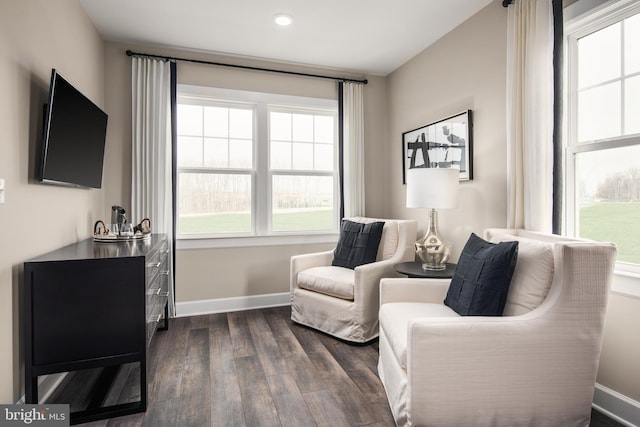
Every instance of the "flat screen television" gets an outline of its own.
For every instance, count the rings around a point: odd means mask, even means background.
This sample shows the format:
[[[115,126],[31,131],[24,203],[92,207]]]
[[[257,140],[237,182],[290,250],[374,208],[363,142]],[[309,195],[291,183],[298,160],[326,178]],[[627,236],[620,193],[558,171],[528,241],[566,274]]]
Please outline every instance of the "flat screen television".
[[[91,188],[101,188],[107,123],[108,115],[61,76],[57,71],[52,69],[48,103],[45,107],[45,112],[41,160],[39,182]]]

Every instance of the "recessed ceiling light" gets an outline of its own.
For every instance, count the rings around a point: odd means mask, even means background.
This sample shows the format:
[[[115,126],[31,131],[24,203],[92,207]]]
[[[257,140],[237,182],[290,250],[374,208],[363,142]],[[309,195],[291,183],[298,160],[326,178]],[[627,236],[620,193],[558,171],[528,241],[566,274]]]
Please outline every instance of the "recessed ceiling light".
[[[293,17],[290,15],[282,13],[281,13],[274,16],[274,21],[277,25],[282,26],[287,26],[291,25],[293,21]]]

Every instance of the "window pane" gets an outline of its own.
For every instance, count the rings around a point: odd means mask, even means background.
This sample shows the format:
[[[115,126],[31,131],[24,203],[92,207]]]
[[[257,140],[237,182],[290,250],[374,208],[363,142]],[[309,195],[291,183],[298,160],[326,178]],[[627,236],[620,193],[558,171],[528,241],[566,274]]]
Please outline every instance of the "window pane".
[[[204,167],[224,168],[229,167],[229,151],[228,140],[220,138],[205,138],[204,147]]]
[[[185,167],[194,166],[202,166],[203,146],[201,137],[196,137],[178,136],[178,158],[177,160],[178,166],[187,166]]]
[[[637,133],[640,133],[640,75],[632,78],[627,79],[625,83],[625,135],[629,135]],[[640,50],[640,45],[638,47]]]
[[[272,141],[271,144],[271,169],[291,169],[291,153],[292,147],[290,142]]]
[[[229,166],[232,168],[252,168],[253,161],[252,142],[251,140],[236,140],[234,139],[229,141]]]
[[[251,232],[251,175],[179,173],[178,198],[179,208],[178,233],[186,234],[211,233],[215,234]]]
[[[277,231],[296,231],[303,230],[310,231],[333,230],[334,222],[333,190],[334,186],[333,177],[319,176],[292,176],[274,175],[272,182],[273,191],[272,198],[272,230]]]
[[[328,171],[333,171],[333,146],[325,144],[315,144],[314,147],[315,170]]]
[[[621,116],[620,81],[578,92],[578,142],[590,141],[618,136],[621,136]]]
[[[244,109],[229,109],[229,134],[230,138],[253,139],[253,111]]]
[[[329,116],[315,116],[314,121],[314,140],[317,142],[334,144],[334,121],[333,117]]]
[[[292,121],[293,119],[293,140],[301,142],[312,142],[314,134],[313,128],[314,122],[312,115],[302,114],[293,114]]]
[[[313,170],[314,163],[313,162],[313,144],[309,143],[293,143],[293,153],[292,168],[296,170]]]
[[[578,42],[578,87],[582,88],[616,78],[621,77],[621,35],[620,30],[621,24],[617,23],[582,38]]]
[[[178,106],[178,110],[177,114],[178,118],[177,122],[177,133],[180,135],[202,135],[202,107],[195,105],[188,105],[182,104]]]
[[[328,115],[317,114],[274,113],[270,114],[271,156],[271,169],[280,169],[333,171],[334,167],[335,117]]]
[[[640,14],[638,14],[629,18],[624,21],[625,54],[625,73],[626,75],[640,71]]]
[[[270,115],[270,139],[275,140],[287,141],[291,141],[291,114],[287,113],[271,112]]]
[[[229,108],[219,107],[210,107],[208,106],[204,108],[204,136],[219,137],[228,138]]]
[[[616,242],[618,249],[617,261],[640,263],[640,145],[578,154],[576,158],[576,189],[578,196],[576,209],[578,213],[578,236],[596,240]]]

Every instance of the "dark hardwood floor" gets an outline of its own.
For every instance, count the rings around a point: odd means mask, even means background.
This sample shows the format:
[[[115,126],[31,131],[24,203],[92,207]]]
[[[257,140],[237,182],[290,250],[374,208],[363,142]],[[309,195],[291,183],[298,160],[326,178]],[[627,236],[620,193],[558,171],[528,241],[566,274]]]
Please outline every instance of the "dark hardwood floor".
[[[290,307],[276,308],[172,319],[169,330],[157,333],[152,344],[149,371],[148,410],[144,413],[84,424],[84,426],[234,426],[395,426],[383,388],[377,376],[378,341],[365,345],[351,345],[290,321]],[[88,401],[83,391],[101,374],[94,369],[68,375],[61,388],[49,399],[49,403],[70,403],[72,411],[84,408]],[[137,366],[126,366],[117,378],[108,397],[108,403],[122,403],[139,398],[139,391]],[[622,425],[593,410],[591,426],[613,427]]]

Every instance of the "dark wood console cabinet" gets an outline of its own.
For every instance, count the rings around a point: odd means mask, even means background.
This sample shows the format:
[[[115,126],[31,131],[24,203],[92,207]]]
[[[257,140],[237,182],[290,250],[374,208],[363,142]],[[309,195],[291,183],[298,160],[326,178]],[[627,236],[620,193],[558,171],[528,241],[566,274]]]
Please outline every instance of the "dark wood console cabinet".
[[[38,376],[96,368],[107,368],[112,371],[121,365],[128,363],[140,363],[140,401],[107,406],[98,398],[86,409],[71,413],[71,423],[74,424],[145,411],[147,404],[147,348],[156,330],[168,328],[168,243],[165,235],[155,234],[149,239],[127,242],[101,243],[88,239],[24,262],[24,290],[25,400],[27,404],[38,404]]]

